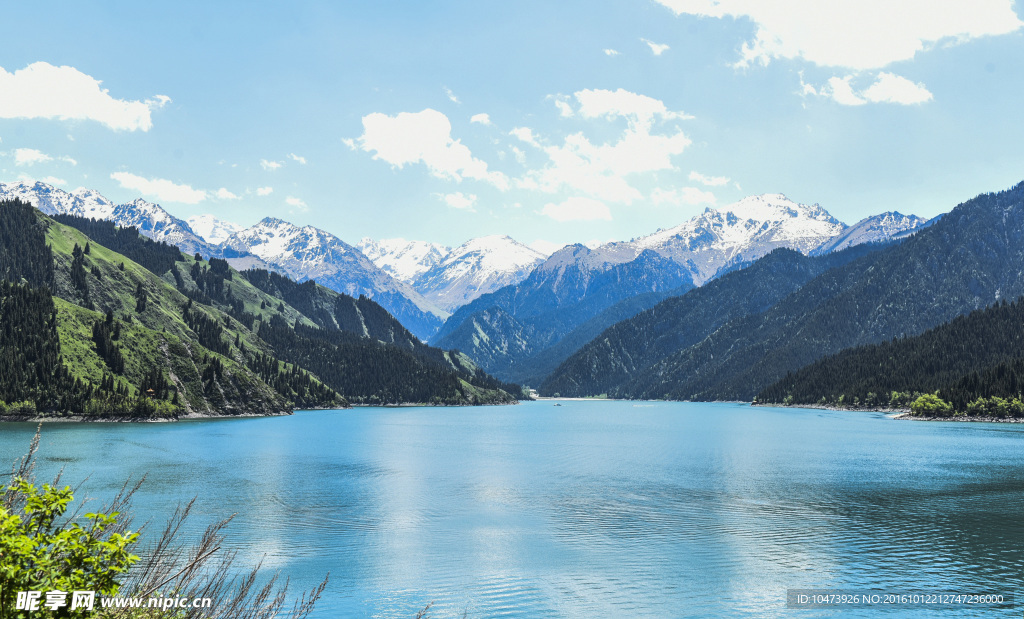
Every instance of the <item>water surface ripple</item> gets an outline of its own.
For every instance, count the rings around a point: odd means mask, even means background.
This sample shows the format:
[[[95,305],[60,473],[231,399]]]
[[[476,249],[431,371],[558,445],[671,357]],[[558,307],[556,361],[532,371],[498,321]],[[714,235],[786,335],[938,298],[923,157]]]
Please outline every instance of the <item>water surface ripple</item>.
[[[527,403],[515,407],[370,409],[304,412],[285,418],[220,420],[159,424],[46,425],[39,471],[47,476],[63,468],[66,481],[89,478],[83,489],[92,497],[109,497],[129,475],[149,475],[135,506],[141,520],[161,521],[179,501],[199,496],[196,530],[215,519],[238,513],[227,540],[248,561],[263,561],[302,588],[312,587],[329,570],[332,579],[317,617],[406,618],[433,600],[433,617],[616,617],[1019,616],[1020,610],[933,611],[901,609],[832,612],[785,609],[787,588],[883,589],[909,591],[975,590],[1022,594],[1019,584],[1024,571],[1024,427],[1014,425],[898,422],[879,414],[751,407],[735,404],[597,402]],[[23,452],[35,426],[7,423],[0,434],[0,455],[8,462]]]

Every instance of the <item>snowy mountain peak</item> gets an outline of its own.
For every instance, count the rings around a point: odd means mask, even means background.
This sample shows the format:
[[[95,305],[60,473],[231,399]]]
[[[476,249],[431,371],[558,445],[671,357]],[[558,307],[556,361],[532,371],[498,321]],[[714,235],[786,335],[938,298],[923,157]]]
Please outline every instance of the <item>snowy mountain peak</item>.
[[[842,225],[838,220],[817,204],[805,205],[792,201],[782,193],[750,196],[730,205],[716,209],[721,213],[731,213],[739,218],[762,222],[771,221],[775,222],[787,219],[806,218]]]
[[[763,194],[747,197],[733,204],[714,209],[710,209],[677,226],[627,242],[610,243],[597,248],[586,262],[594,268],[632,261],[644,250],[651,250],[690,269],[695,283],[700,285],[712,278],[723,268],[735,263],[755,259],[778,247],[787,247],[807,253],[844,231],[847,227],[818,205],[804,205],[791,200],[782,194]]]
[[[243,227],[235,223],[219,219],[211,214],[205,214],[189,217],[187,221],[192,230],[207,241],[211,243],[218,244],[222,242],[232,234],[243,229]]]
[[[506,235],[491,235],[472,239],[447,253],[440,262],[416,278],[413,285],[426,298],[441,307],[450,311],[483,295],[508,285],[518,283],[527,277],[532,269],[544,260],[544,255]]]
[[[517,241],[506,235],[491,235],[472,239],[450,252],[443,262],[451,264],[470,255],[475,255],[480,262],[488,268],[498,270],[518,269],[526,265],[534,265],[544,258],[541,253]]]
[[[377,266],[394,277],[407,283],[411,283],[420,275],[437,265],[452,249],[441,244],[422,241],[411,241],[401,238],[374,240],[367,237],[360,240],[357,246],[359,250]]]
[[[97,191],[81,187],[74,190],[71,194],[79,203],[78,211],[82,212],[82,215],[99,219],[107,219],[112,215],[116,206],[115,204]]]
[[[878,242],[908,235],[928,225],[933,221],[914,215],[906,215],[893,211],[868,217],[845,229],[840,235],[828,240],[818,247],[811,251],[811,255],[820,255],[844,249],[851,246],[871,242]]]
[[[269,216],[260,220],[257,225],[263,225],[269,227],[277,227],[286,226],[292,228],[298,228],[295,225],[280,219],[280,218]]]

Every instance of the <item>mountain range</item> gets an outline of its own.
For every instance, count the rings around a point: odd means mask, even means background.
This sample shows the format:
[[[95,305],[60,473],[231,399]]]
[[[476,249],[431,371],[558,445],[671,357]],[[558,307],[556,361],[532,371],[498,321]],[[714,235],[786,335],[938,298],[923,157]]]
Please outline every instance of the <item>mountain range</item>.
[[[790,247],[806,254],[825,253],[848,245],[880,240],[914,231],[927,223],[921,218],[891,212],[868,218],[852,226],[845,226],[818,205],[801,205],[780,194],[755,195],[729,206],[708,210],[675,227],[625,242],[613,242],[580,252],[576,249],[547,257],[505,235],[476,238],[454,249],[439,244],[420,241],[363,239],[356,247],[327,232],[311,226],[300,227],[276,218],[266,218],[247,229],[205,214],[183,222],[157,205],[140,199],[118,206],[95,191],[81,188],[69,193],[42,183],[0,183],[0,199],[22,198],[49,214],[67,214],[109,220],[123,226],[133,226],[151,239],[169,242],[188,253],[227,259],[234,267],[271,269],[299,281],[315,280],[339,292],[375,299],[420,338],[435,341],[456,330],[464,319],[449,318],[451,313],[471,305],[474,311],[485,309],[477,301],[506,287],[522,284],[535,269],[543,268],[536,281],[561,268],[567,255],[573,256],[572,273],[589,272],[580,281],[603,278],[613,267],[632,263],[649,251],[671,263],[662,283],[657,273],[644,273],[642,288],[621,281],[614,295],[603,289],[604,298],[590,306],[599,314],[623,300],[638,298],[600,319],[593,311],[581,312],[566,332],[542,342],[531,342],[529,348],[539,353],[588,321],[598,320],[569,340],[574,342],[615,320],[626,318],[664,298],[673,285],[683,285],[680,267],[693,285],[701,285],[724,273],[740,267],[778,247]],[[487,355],[468,340],[446,340],[465,348],[469,354]],[[652,269],[660,267],[648,257],[642,263]],[[590,293],[584,287],[577,302]],[[549,311],[565,309],[557,302]],[[636,274],[636,265],[625,270]]]
[[[611,243],[591,249],[581,245],[569,246],[553,254],[522,282],[483,296],[455,311],[430,342],[437,345],[461,350],[501,379],[539,385],[558,365],[607,328],[665,300],[751,264],[755,260],[779,248],[795,249],[796,255],[828,253],[823,246],[847,247],[881,241],[918,230],[927,222],[921,218],[891,212],[869,217],[853,226],[845,226],[819,206],[797,204],[779,193],[750,197],[730,206],[707,210],[679,226],[625,242]]]

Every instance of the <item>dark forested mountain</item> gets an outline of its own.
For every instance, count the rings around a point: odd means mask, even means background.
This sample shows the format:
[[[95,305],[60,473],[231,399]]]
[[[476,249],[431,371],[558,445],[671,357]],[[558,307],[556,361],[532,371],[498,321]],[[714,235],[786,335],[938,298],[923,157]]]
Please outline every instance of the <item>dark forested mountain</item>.
[[[0,218],[0,279],[16,283],[24,281],[32,286],[44,288],[50,290],[54,285],[54,275],[53,254],[46,241],[46,227],[38,218],[34,210],[18,203],[2,211]],[[5,204],[0,201],[0,208]]]
[[[839,252],[817,257],[809,257],[790,249],[777,249],[746,267],[729,273],[683,295],[670,298],[607,329],[566,359],[542,384],[540,392],[545,395],[557,394],[568,397],[618,393],[624,386],[653,364],[681,349],[694,345],[731,320],[763,312],[817,276],[834,267],[845,264],[880,248],[875,245],[860,245]]]
[[[618,264],[594,263],[591,250],[581,244],[562,248],[534,270],[525,281],[481,297],[456,311],[431,341],[434,345],[463,351],[496,377],[518,382],[537,373],[530,360],[556,344],[575,330],[623,300],[651,293],[684,292],[693,286],[689,271],[684,267],[651,251],[644,251],[633,261]]]
[[[14,360],[0,376],[0,412],[26,417],[35,414],[138,417],[282,412],[294,407],[345,406],[347,399],[383,403],[412,401],[451,404],[512,401],[501,385],[459,355],[426,347],[375,302],[336,293],[310,282],[301,285],[275,274],[253,271],[243,276],[221,259],[186,256],[173,247],[143,237],[131,228],[117,228],[108,222],[63,215],[60,224],[19,201],[0,202],[0,275],[4,281],[0,296],[5,331],[0,341],[5,358]],[[363,363],[374,370],[317,375],[312,359],[328,358],[350,369]],[[278,351],[267,340],[285,342]]]
[[[960,315],[989,305],[1000,298],[1015,298],[1024,293],[1024,182],[1007,191],[981,195],[961,205],[934,224],[900,243],[824,272],[763,312],[730,319],[696,343],[686,345],[631,374],[630,378],[608,393],[624,397],[687,399],[748,399],[789,372],[843,348],[917,334]],[[657,334],[637,332],[643,346],[651,342]]]
[[[761,391],[757,397],[758,402],[803,404],[812,403],[876,406],[889,403],[894,391],[903,394],[939,392],[942,398],[960,411],[979,397],[1020,397],[1024,385],[1024,301],[1019,299],[1012,303],[1001,302],[983,310],[978,310],[916,336],[895,339],[877,344],[851,348],[813,363],[793,373]]]

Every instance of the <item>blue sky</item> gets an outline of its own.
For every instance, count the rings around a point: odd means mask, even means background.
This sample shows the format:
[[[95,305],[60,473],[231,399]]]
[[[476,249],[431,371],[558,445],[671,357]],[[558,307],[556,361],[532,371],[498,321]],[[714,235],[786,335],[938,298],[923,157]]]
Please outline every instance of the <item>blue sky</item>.
[[[68,190],[86,185],[119,202],[143,196],[183,218],[204,212],[246,225],[268,215],[324,228],[353,243],[362,237],[421,239],[455,245],[475,236],[503,233],[527,243],[626,239],[680,223],[709,206],[721,206],[752,194],[779,191],[800,202],[819,203],[848,224],[884,209],[933,216],[980,192],[1003,189],[1023,180],[1024,11],[1010,1],[649,0],[529,2],[450,2],[132,3],[17,3],[5,8],[4,42],[0,60],[0,180],[47,179]]]

